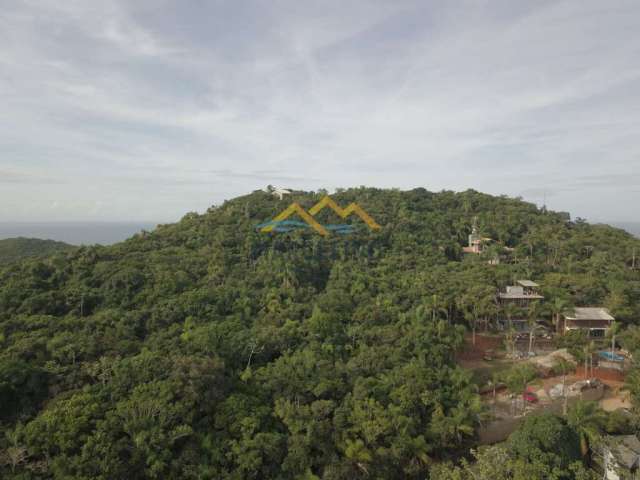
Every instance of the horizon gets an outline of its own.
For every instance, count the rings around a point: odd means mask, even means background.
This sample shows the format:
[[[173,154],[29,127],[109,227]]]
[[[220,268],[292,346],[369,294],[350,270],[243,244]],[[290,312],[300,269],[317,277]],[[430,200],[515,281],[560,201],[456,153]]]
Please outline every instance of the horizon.
[[[74,245],[89,245],[96,244],[109,245],[123,241],[141,231],[155,229],[158,224],[154,222],[59,222],[6,222],[0,221],[0,240],[20,237],[59,241]]]
[[[177,223],[186,212],[178,218],[161,221],[135,220],[125,221],[100,219],[94,220],[82,220],[8,221],[0,220],[0,240],[21,237],[60,241],[73,245],[84,245],[95,244],[110,245],[127,239],[143,230],[153,230],[159,225]],[[640,237],[640,221],[629,221],[610,219],[596,219],[584,218],[589,224],[605,224],[622,229],[635,236]],[[573,221],[578,217],[571,212],[567,212]],[[286,198],[282,202],[287,205]],[[202,215],[204,212],[195,212]],[[332,191],[329,195],[336,193]],[[540,209],[540,205],[535,205]]]
[[[172,218],[166,217],[160,220],[156,219],[130,219],[108,218],[59,218],[54,220],[48,219],[4,219],[0,217],[0,224],[36,224],[43,225],[50,224],[54,225],[67,224],[121,224],[125,225],[132,224],[163,224],[179,222],[182,217],[191,211],[201,215],[209,208],[217,206],[241,196],[247,195],[257,191],[264,191],[264,188],[256,188],[252,190],[239,193],[230,197],[226,197],[215,203],[210,203],[200,210],[192,210],[184,211],[177,216]],[[602,223],[627,223],[631,224],[640,223],[640,219],[600,218],[577,215],[573,212],[559,209],[519,196],[514,196],[503,193],[493,193],[469,188],[480,193],[496,196],[506,195],[514,199],[518,198],[525,202],[533,204],[538,208],[546,208],[553,211],[569,213],[572,220],[579,217],[593,224]],[[329,191],[328,195],[333,195],[340,189],[347,189],[355,187],[336,187],[330,190],[321,186],[314,190],[304,190],[288,185],[280,187],[307,193],[316,192],[323,189]],[[405,189],[393,186],[389,187],[372,186],[368,185],[367,188],[386,189],[399,189],[403,192],[418,188],[424,188],[433,193],[441,191],[450,191],[459,193],[463,190],[454,190],[445,188],[437,191],[429,189],[423,186],[418,186]]]

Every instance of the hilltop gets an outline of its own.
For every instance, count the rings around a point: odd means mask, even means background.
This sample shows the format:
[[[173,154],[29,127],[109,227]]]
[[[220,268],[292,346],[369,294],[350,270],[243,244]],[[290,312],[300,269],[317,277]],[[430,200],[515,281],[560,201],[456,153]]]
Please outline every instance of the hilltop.
[[[548,300],[570,297],[576,305],[606,305],[622,324],[633,324],[640,315],[640,270],[633,268],[633,252],[640,249],[640,241],[621,229],[592,224],[512,198],[471,192],[353,188],[331,195],[340,207],[356,201],[382,228],[372,232],[354,215],[347,220],[358,228],[346,235],[321,236],[309,229],[283,233],[261,233],[255,226],[271,220],[294,200],[307,210],[327,192],[296,192],[281,199],[260,191],[230,200],[201,214],[189,213],[176,224],[162,225],[110,247],[87,246],[13,263],[0,271],[0,420],[9,435],[0,441],[0,452],[23,452],[20,462],[0,467],[2,478],[228,478],[388,478],[425,478],[431,463],[461,457],[475,444],[474,430],[483,412],[471,375],[454,363],[475,304],[493,299],[496,290],[521,277],[539,281]],[[464,255],[474,222],[481,236],[493,240],[481,255]],[[317,216],[323,224],[344,222],[327,209]]]
[[[44,240],[32,238],[19,238],[0,239],[0,266],[7,265],[13,262],[27,258],[40,257],[48,256],[55,252],[65,251],[76,248],[68,244],[51,240]]]

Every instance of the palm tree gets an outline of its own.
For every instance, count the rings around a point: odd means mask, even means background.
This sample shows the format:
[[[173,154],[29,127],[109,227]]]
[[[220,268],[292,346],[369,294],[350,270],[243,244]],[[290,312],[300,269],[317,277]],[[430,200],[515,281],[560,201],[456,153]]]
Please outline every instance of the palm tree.
[[[614,320],[609,330],[608,335],[610,335],[611,339],[611,354],[613,355],[615,351],[616,337],[617,334],[621,331],[620,324]]]
[[[533,258],[534,242],[533,238],[530,236],[528,236],[524,241],[523,243],[528,247],[529,247],[529,258]]]
[[[518,316],[522,314],[522,309],[515,303],[510,302],[502,305],[502,311],[504,315],[507,319],[507,326],[505,336],[505,343],[510,354],[513,355],[515,348],[515,331],[513,327],[513,318]]]
[[[515,353],[516,335],[515,331],[512,327],[505,333],[504,340],[505,344],[510,355],[513,357]]]
[[[596,347],[594,341],[591,341],[586,344],[583,349],[584,355],[585,367],[584,365],[585,374],[585,378],[589,378],[589,367],[591,370],[591,376],[593,373],[593,354],[596,350]]]
[[[346,458],[355,464],[366,476],[370,475],[367,466],[373,459],[372,454],[361,439],[357,439],[355,440],[346,440],[345,453]]]
[[[527,317],[529,329],[529,349],[528,351],[530,356],[532,351],[534,334],[537,327],[538,327],[537,322],[541,315],[542,309],[540,303],[536,301],[530,303],[527,312]]]
[[[561,333],[560,323],[561,316],[567,313],[571,306],[570,302],[565,299],[560,297],[556,297],[552,302],[547,305],[552,315],[552,322],[555,326],[557,335]]]
[[[439,299],[437,294],[434,294],[426,300],[424,304],[426,311],[430,313],[432,322],[436,323],[437,318],[442,315],[446,318],[448,315],[448,311],[446,307],[440,299]]]
[[[485,333],[488,329],[489,319],[497,315],[498,307],[494,297],[488,298],[483,301],[481,307],[484,318],[485,328]]]
[[[463,441],[464,437],[469,437],[474,435],[476,425],[482,425],[482,421],[487,417],[487,413],[486,408],[478,396],[468,391],[459,404],[445,413],[443,405],[437,404],[433,415],[433,421],[430,427],[431,433],[438,441],[441,446],[446,446],[451,447],[460,445]]]
[[[502,378],[508,389],[514,396],[512,400],[512,413],[514,410],[514,401],[517,397],[517,395],[521,395],[525,392],[530,381],[532,381],[536,376],[536,372],[535,368],[531,363],[525,362],[526,363],[515,364],[508,370],[502,373]],[[524,408],[524,402],[523,404],[523,410]]]
[[[470,323],[472,331],[472,343],[475,347],[476,341],[476,329],[478,316],[477,313],[477,308],[475,304],[474,299],[469,294],[465,294],[459,299],[457,303],[459,308],[462,312],[465,320]]]
[[[425,324],[427,319],[427,312],[425,307],[426,306],[421,305],[417,306],[414,312],[414,317],[418,324]]]
[[[581,453],[584,459],[588,461],[588,457],[591,445],[598,440],[606,422],[607,418],[606,412],[601,409],[596,402],[590,402],[578,400],[569,411],[567,417],[567,422],[578,434],[580,438],[580,445]]]
[[[567,405],[566,384],[566,373],[574,367],[574,364],[569,361],[563,357],[557,356],[555,359],[555,367],[562,371],[562,382],[563,404],[563,415],[566,416],[567,414]]]
[[[16,431],[6,431],[5,434],[6,439],[9,445],[4,454],[5,460],[5,464],[10,465],[12,473],[14,472],[18,466],[25,463],[29,456],[27,449],[19,443],[19,432],[22,428],[22,424],[19,423],[16,427]]]
[[[487,319],[495,310],[494,300],[495,298],[495,293],[493,288],[487,285],[473,285],[463,296],[458,299],[458,307],[463,313],[465,319],[471,324],[472,332],[473,345],[475,345],[476,333],[478,321],[482,318]]]
[[[501,373],[496,371],[495,370],[492,374],[491,378],[488,383],[492,386],[493,394],[492,412],[495,414],[496,406],[496,402],[497,386],[499,385],[501,377]]]
[[[508,322],[507,329],[509,330],[513,328],[512,322],[513,318],[517,316],[522,313],[520,307],[516,304],[511,302],[507,302],[502,308],[502,310]]]

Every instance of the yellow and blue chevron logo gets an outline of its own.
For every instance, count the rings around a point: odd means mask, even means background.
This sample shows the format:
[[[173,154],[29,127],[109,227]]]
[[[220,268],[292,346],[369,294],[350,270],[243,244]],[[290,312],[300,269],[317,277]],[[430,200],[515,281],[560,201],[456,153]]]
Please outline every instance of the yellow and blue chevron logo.
[[[357,226],[346,224],[335,224],[322,225],[313,217],[327,207],[344,219],[354,214],[361,218],[368,227],[372,230],[377,230],[381,228],[371,216],[366,212],[356,203],[352,203],[343,209],[327,195],[307,212],[296,202],[292,203],[288,208],[283,211],[272,220],[255,226],[262,232],[285,232],[301,228],[311,228],[321,235],[326,236],[332,233],[338,233],[342,234],[351,233],[356,230]],[[289,218],[296,213],[304,221],[289,220]]]

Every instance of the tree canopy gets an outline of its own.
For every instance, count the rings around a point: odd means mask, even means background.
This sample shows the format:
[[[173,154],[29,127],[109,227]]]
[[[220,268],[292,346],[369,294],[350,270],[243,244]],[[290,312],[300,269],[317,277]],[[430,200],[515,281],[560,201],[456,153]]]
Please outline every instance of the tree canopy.
[[[91,246],[12,263],[0,271],[0,427],[8,434],[0,440],[1,478],[70,479],[178,478],[183,479],[284,479],[425,478],[433,464],[461,458],[474,444],[475,429],[484,414],[470,374],[455,363],[455,354],[462,347],[465,330],[484,328],[494,315],[491,293],[519,278],[534,278],[542,284],[548,297],[559,299],[549,318],[566,305],[608,305],[623,325],[640,314],[640,273],[632,268],[632,254],[640,242],[622,230],[569,218],[516,199],[490,196],[473,191],[433,193],[421,188],[407,191],[354,188],[332,196],[343,207],[356,200],[383,228],[371,232],[354,216],[346,220],[359,228],[353,234],[322,237],[311,231],[264,234],[254,227],[273,218],[293,200],[308,208],[322,197],[324,192],[296,192],[282,200],[260,191],[228,201],[201,214],[189,213],[182,220],[109,247]],[[509,448],[528,463],[546,462],[542,468],[570,468],[579,450],[553,452],[541,432],[536,451],[523,450],[515,437]],[[462,255],[475,216],[483,236],[492,238],[511,253],[498,264],[490,261],[495,253]],[[576,441],[565,424],[543,419],[527,428]],[[318,217],[324,224],[342,221],[324,210]],[[502,450],[491,450],[487,455],[500,457]]]

